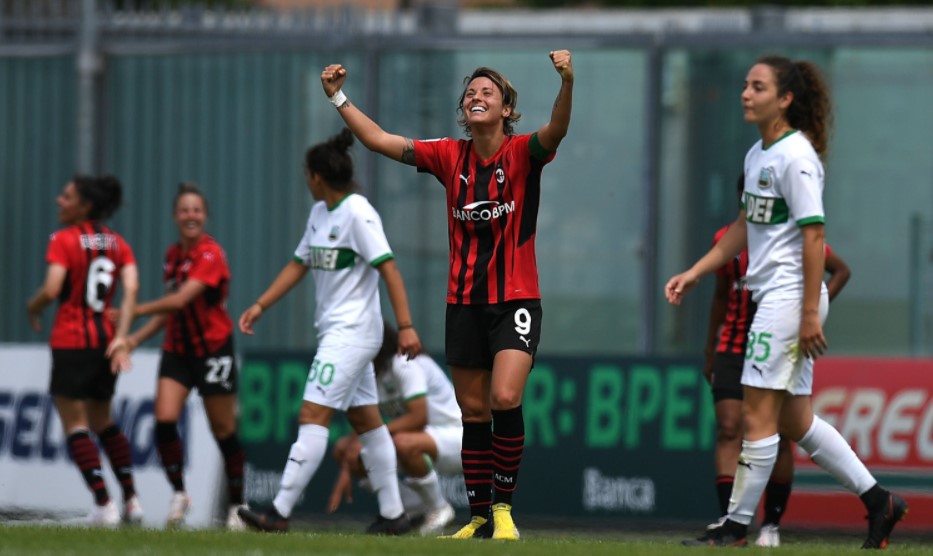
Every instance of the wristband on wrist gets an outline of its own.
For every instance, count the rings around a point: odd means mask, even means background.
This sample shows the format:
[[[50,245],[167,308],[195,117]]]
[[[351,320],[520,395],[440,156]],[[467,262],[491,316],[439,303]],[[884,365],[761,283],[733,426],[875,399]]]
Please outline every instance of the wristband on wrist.
[[[400,324],[398,326],[398,330],[400,331],[406,329],[413,328],[413,324],[410,322],[406,323]]]
[[[348,101],[347,96],[341,91],[343,90],[339,90],[332,96],[328,97],[329,102],[333,104],[335,107],[339,108]]]
[[[261,303],[257,300],[254,304],[260,307],[262,311],[266,311],[266,307]]]

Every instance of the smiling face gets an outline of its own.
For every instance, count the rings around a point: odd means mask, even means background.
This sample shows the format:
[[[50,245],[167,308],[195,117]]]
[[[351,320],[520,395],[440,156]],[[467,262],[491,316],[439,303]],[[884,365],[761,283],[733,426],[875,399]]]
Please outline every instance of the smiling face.
[[[747,75],[741,97],[744,121],[761,126],[772,125],[784,119],[787,108],[793,100],[793,94],[789,92],[779,96],[775,71],[770,65],[758,63],[751,67]]]
[[[503,94],[492,80],[483,76],[471,80],[464,93],[463,110],[465,121],[470,128],[474,129],[478,126],[503,125],[503,121],[512,113],[512,107],[503,105]]]
[[[91,204],[83,200],[80,196],[76,186],[73,182],[68,182],[55,200],[59,208],[59,220],[61,224],[68,225],[77,224],[86,220],[91,208]]]
[[[200,195],[193,193],[186,193],[179,196],[175,204],[174,217],[180,236],[184,240],[193,241],[198,239],[204,231],[204,225],[207,219],[207,215],[204,200]]]

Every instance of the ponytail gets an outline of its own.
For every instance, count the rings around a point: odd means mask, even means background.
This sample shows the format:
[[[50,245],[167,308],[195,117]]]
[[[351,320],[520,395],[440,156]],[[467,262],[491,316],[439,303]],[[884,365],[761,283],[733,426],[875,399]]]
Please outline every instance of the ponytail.
[[[326,141],[313,146],[308,149],[305,156],[306,169],[310,172],[319,174],[332,189],[339,191],[349,191],[354,187],[353,176],[353,162],[348,150],[354,142],[354,137],[348,128],[343,128],[340,133],[331,137]]]

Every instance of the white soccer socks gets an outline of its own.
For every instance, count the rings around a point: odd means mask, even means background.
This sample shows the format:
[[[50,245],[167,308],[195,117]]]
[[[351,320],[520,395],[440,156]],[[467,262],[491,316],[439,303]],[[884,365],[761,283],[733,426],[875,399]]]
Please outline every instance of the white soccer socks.
[[[799,440],[798,445],[808,453],[814,462],[828,472],[838,481],[848,489],[859,495],[869,490],[877,482],[849,445],[838,431],[815,414],[808,432]]]
[[[307,424],[299,426],[298,437],[291,447],[282,477],[279,490],[273,502],[275,508],[281,516],[288,518],[302,493],[319,467],[327,450],[327,445],[329,433],[327,428],[319,425]]]
[[[431,469],[428,474],[422,477],[410,477],[405,480],[406,484],[419,494],[425,505],[428,510],[434,510],[442,507],[447,504],[441,489],[438,476],[435,470]]]
[[[362,445],[360,454],[369,479],[377,496],[380,514],[384,519],[395,519],[402,515],[404,511],[399,492],[396,451],[390,434],[387,427],[383,425],[360,435],[359,439]]]
[[[769,437],[755,441],[743,440],[729,507],[728,519],[740,524],[749,525],[754,517],[760,499],[769,479],[777,458],[780,436],[776,434]]]

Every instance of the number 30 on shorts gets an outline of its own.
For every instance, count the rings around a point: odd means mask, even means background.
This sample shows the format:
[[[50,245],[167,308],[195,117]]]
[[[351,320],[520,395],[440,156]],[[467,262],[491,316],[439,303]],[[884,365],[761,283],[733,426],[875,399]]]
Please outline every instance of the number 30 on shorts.
[[[749,331],[747,341],[747,347],[745,357],[747,359],[752,359],[757,362],[764,362],[769,358],[771,350],[770,340],[774,334],[767,332],[761,332],[757,334],[753,331]]]
[[[317,381],[323,386],[329,385],[333,379],[335,370],[335,366],[330,363],[323,363],[318,359],[314,359],[310,369],[307,381],[309,383]]]

